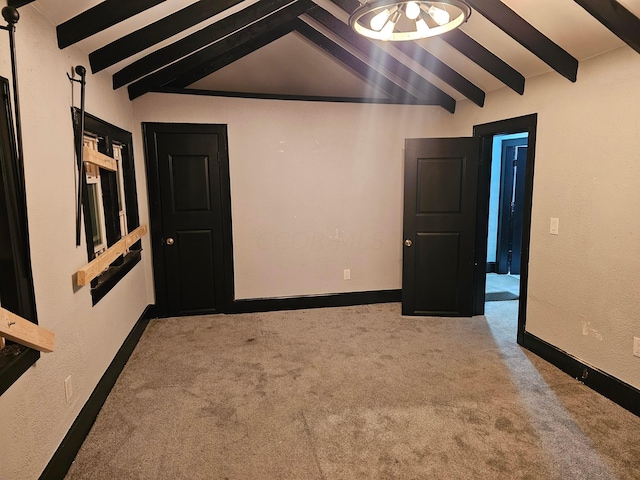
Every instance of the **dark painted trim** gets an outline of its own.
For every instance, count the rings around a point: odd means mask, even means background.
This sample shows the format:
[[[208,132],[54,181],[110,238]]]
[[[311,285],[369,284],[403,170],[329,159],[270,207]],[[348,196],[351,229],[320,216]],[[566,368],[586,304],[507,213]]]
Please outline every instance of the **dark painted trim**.
[[[408,56],[461,93],[481,108],[484,104],[485,96],[485,92],[427,51],[414,42],[396,42],[396,47]]]
[[[109,394],[151,319],[156,318],[155,305],[148,305],[114,357],[111,363],[100,380],[51,459],[39,478],[43,480],[58,480],[64,478],[96,419]]]
[[[193,53],[202,48],[214,43],[273,12],[286,5],[291,0],[262,0],[238,12],[164,47],[159,49],[128,65],[117,72],[113,76],[113,88],[116,89]]]
[[[3,349],[0,358],[0,396],[24,373],[40,358],[40,352],[18,344],[14,344]]]
[[[483,214],[484,230],[481,223],[477,226],[476,249],[477,255],[475,259],[476,265],[476,309],[484,308],[484,284],[486,277],[485,267],[486,259],[487,233],[488,203],[491,162],[491,144],[494,135],[524,132],[528,132],[528,144],[523,212],[521,260],[521,272],[517,338],[518,344],[523,345],[526,321],[526,313],[531,227],[531,216],[535,162],[537,119],[537,113],[514,118],[473,126],[473,135],[483,138],[481,168],[485,169],[484,180],[478,187],[478,205],[484,204],[486,209]],[[479,222],[481,217],[479,212],[478,218]]]
[[[524,93],[525,81],[524,76],[472,38],[467,35],[460,29],[456,29],[439,36],[443,40],[490,73],[495,77],[521,95]]]
[[[384,303],[401,302],[401,290],[383,290],[381,291],[370,291],[308,296],[281,298],[257,299],[238,300],[234,301],[232,313],[249,313],[273,311],[305,309],[350,306]]]
[[[582,7],[607,28],[626,43],[637,52],[640,53],[640,19],[622,5],[619,1],[610,0],[606,1],[600,0],[573,0]]]
[[[59,48],[62,49],[91,36],[116,24],[165,1],[166,0],[104,0],[104,1],[59,25],[56,27]]]
[[[0,268],[0,295],[5,308],[37,324],[37,316],[36,299],[33,285],[27,208],[25,190],[24,164],[16,145],[16,140],[8,79],[0,76],[0,231],[3,238],[0,244],[0,257],[2,257],[2,268]],[[21,345],[13,344],[3,349],[0,358],[0,395],[6,391],[18,378],[40,358],[40,352],[28,348]]]
[[[220,97],[242,98],[276,100],[306,101],[321,102],[350,103],[385,104],[418,105],[431,105],[412,101],[404,101],[400,99],[374,98],[336,97],[324,96],[314,96],[294,95],[240,92],[232,92],[182,88],[165,87],[152,90],[152,92],[163,93],[193,95]]]
[[[423,77],[418,73],[399,61],[373,42],[360,35],[356,34],[350,27],[327,11],[317,6],[309,10],[306,14],[322,25],[328,30],[339,37],[349,45],[366,55],[370,64],[385,68],[403,80],[423,97],[434,101],[446,109],[455,108],[455,100]]]
[[[640,417],[640,390],[618,379],[607,373],[582,362],[568,353],[525,331],[522,346],[526,348],[571,376],[581,381],[587,386],[636,415]]]
[[[33,2],[34,0],[8,0],[8,1],[7,5],[11,7],[18,8]]]
[[[99,151],[109,156],[113,156],[113,143],[120,143],[124,148],[122,154],[122,166],[124,179],[125,201],[128,231],[132,231],[139,226],[139,209],[136,189],[132,134],[125,130],[85,112],[85,131],[97,135],[101,140],[99,144]],[[141,240],[132,245],[128,255],[122,255],[111,264],[108,269],[91,282],[91,293],[93,305],[95,305],[140,261]],[[108,171],[101,181],[106,180],[109,176],[112,183],[107,188],[103,182],[103,189],[105,213],[105,221],[107,228],[107,245],[111,246],[119,240],[121,235],[118,217],[112,210],[118,210],[116,194],[116,176]],[[91,232],[91,215],[84,216],[86,246],[89,261],[95,258],[93,239]],[[78,134],[80,112],[77,108],[72,107],[75,134]],[[85,212],[89,211],[89,203],[88,188],[83,188],[83,207]],[[109,216],[108,210],[111,210],[111,225],[107,220]],[[111,203],[107,202],[109,191],[112,199]]]
[[[141,250],[133,250],[122,258],[122,264],[117,266],[110,267],[110,274],[105,277],[104,281],[100,283],[95,287],[91,289],[92,305],[96,305],[120,280],[126,276],[141,259]]]
[[[495,262],[486,262],[486,269],[485,273],[495,273],[497,270],[497,263]]]
[[[578,61],[562,48],[540,32],[518,15],[505,4],[499,0],[466,0],[472,8],[542,60],[559,73],[575,83],[577,77]]]
[[[96,73],[150,47],[207,19],[241,2],[243,0],[201,0],[108,44],[89,54],[89,59],[92,71]]]
[[[394,46],[410,57],[449,85],[464,95],[479,106],[483,107],[485,96],[485,92],[433,55],[422,48],[414,42],[394,42]],[[352,13],[360,4],[355,0],[331,0],[348,13]]]
[[[361,79],[387,94],[392,98],[401,99],[404,103],[409,101],[417,103],[432,104],[432,102],[427,100],[421,100],[403,88],[402,86],[388,78],[341,46],[302,20],[297,20],[296,30],[302,35],[321,49],[343,64],[352,71],[359,75]]]

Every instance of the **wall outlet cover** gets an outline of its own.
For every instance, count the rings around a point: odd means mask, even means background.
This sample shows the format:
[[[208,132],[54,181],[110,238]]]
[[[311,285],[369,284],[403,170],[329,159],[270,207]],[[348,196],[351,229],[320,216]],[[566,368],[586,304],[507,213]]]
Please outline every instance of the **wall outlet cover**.
[[[634,337],[633,351],[633,355],[639,357],[640,357],[640,338],[638,337]]]

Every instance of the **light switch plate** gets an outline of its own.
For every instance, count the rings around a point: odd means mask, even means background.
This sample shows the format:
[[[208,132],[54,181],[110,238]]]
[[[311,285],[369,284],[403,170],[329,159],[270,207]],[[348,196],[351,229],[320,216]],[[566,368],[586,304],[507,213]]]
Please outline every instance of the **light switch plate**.
[[[559,233],[559,218],[553,218],[553,216],[550,220],[550,234],[554,235],[558,235]]]

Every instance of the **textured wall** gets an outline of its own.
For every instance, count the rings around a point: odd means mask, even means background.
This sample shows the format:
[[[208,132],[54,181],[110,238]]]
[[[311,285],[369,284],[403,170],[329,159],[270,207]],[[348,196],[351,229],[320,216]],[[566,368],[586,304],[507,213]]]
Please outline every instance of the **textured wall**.
[[[75,164],[70,106],[79,104],[79,87],[74,87],[75,99],[66,74],[76,64],[88,65],[86,55],[73,47],[60,51],[57,47],[54,26],[31,6],[20,8],[21,18],[17,26],[17,43],[24,144],[26,181],[33,270],[39,324],[56,333],[56,351],[45,355],[0,397],[0,478],[8,480],[38,478],[120,346],[146,306],[154,300],[147,294],[144,264],[150,260],[148,243],[143,246],[142,261],[96,306],[92,308],[89,288],[73,291],[72,274],[87,262],[86,246],[75,247]],[[112,92],[109,75],[88,76],[87,111],[109,122],[131,131],[135,130],[130,103],[125,92]],[[0,75],[10,78],[8,38],[4,32],[0,36]],[[142,153],[136,153],[138,183],[144,185],[144,165]],[[69,404],[65,400],[64,379],[71,374],[74,392]],[[146,197],[139,197],[141,222],[147,222]]]
[[[473,125],[538,112],[538,121],[533,200],[527,330],[579,359],[640,389],[640,358],[632,356],[633,336],[640,337],[639,309],[640,291],[640,217],[636,212],[640,205],[640,89],[640,55],[626,46],[605,54],[580,63],[577,82],[573,84],[554,73],[527,80],[525,96],[521,97],[506,89],[489,94],[483,110],[461,101],[452,123],[451,135],[471,135]],[[549,235],[549,221],[552,216],[560,219],[559,236]]]
[[[149,94],[133,102],[136,121],[216,123],[228,124],[236,298],[241,299],[392,289],[401,288],[404,138],[445,135],[444,125],[452,116],[439,108],[259,100]],[[351,280],[343,280],[343,269],[351,269]]]

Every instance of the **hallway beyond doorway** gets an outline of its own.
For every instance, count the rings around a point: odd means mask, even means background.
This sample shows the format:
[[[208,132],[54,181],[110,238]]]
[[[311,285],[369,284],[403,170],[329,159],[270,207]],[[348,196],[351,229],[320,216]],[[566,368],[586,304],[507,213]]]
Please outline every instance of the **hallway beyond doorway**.
[[[485,302],[516,300],[519,298],[520,281],[520,276],[516,275],[489,273],[486,276],[485,298]]]

